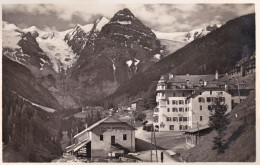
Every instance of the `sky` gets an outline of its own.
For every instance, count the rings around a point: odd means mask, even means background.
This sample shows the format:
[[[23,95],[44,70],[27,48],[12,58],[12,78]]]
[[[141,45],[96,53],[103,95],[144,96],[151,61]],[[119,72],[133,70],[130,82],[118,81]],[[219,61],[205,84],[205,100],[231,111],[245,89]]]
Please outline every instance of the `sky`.
[[[102,4],[36,4],[2,4],[2,12],[3,20],[16,25],[22,28],[27,28],[31,26],[36,26],[42,30],[51,31],[61,31],[73,28],[78,24],[83,25],[94,22],[98,17],[104,16],[111,19],[115,13],[122,9],[127,8],[131,10],[131,12],[147,26],[156,31],[167,32],[185,32],[204,27],[213,24],[223,24],[229,20],[247,14],[255,12],[255,6],[252,4]]]

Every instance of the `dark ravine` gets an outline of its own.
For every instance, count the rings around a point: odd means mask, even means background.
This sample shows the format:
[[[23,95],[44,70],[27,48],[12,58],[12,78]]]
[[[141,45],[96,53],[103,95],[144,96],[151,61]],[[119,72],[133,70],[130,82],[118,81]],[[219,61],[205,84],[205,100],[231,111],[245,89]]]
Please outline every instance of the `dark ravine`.
[[[55,116],[55,114],[47,112],[38,107],[34,106],[33,103],[54,109],[57,111],[63,110],[63,108],[51,94],[48,89],[47,89],[40,84],[26,67],[11,60],[4,56],[3,61],[3,109],[3,137],[4,150],[3,161],[6,162],[15,162],[19,161],[26,162],[44,162],[49,161],[60,156],[61,152],[59,143],[60,135],[59,117]]]
[[[31,104],[31,102],[18,95],[15,92],[4,89],[3,93],[5,97],[3,97],[3,142],[4,146],[3,151],[3,162],[48,162],[60,156],[61,154],[61,150],[59,142],[61,137],[59,132],[60,128],[59,123],[60,120],[52,114],[44,111],[42,109],[35,106]]]

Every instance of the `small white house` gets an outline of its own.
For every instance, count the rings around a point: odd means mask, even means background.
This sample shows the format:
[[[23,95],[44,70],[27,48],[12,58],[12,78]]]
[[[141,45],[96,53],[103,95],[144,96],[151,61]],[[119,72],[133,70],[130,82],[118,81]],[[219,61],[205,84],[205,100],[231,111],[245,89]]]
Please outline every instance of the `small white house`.
[[[108,157],[113,153],[124,153],[131,152],[135,151],[135,128],[128,124],[112,116],[110,116],[101,120],[74,136],[74,141],[73,152],[77,155],[85,156],[89,158],[104,158]]]

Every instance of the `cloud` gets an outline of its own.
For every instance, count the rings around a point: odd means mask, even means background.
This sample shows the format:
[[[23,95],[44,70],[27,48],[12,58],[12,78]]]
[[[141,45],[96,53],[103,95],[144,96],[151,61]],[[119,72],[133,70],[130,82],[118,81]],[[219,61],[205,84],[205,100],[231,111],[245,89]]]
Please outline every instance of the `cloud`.
[[[69,23],[68,27],[69,26],[71,28],[76,27],[76,23]]]
[[[55,26],[50,26],[52,27],[46,26],[43,28],[43,31],[50,32],[57,32],[58,31]]]
[[[206,25],[220,23],[224,23],[229,20],[239,16],[255,12],[254,5],[246,4],[104,4],[94,3],[90,4],[62,4],[56,5],[52,4],[32,5],[3,5],[3,12],[5,17],[7,14],[24,13],[27,17],[30,15],[35,17],[39,20],[32,22],[45,21],[46,26],[55,27],[58,29],[72,28],[76,23],[85,24],[92,22],[99,16],[104,16],[110,19],[118,11],[124,8],[129,8],[136,17],[149,27],[157,31],[171,32],[176,31],[189,31],[197,28],[201,28]],[[47,19],[49,16],[53,21]],[[33,18],[24,18],[27,19],[35,19]],[[44,21],[41,17],[45,17]]]

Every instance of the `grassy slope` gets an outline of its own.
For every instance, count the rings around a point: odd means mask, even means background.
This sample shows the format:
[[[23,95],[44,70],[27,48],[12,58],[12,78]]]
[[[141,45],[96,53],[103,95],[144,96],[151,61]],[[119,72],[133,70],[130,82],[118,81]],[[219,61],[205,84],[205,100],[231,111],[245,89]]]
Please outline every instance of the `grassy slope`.
[[[256,157],[256,122],[255,124],[256,119],[255,112],[256,112],[255,105],[255,92],[251,92],[247,99],[239,105],[235,107],[232,111],[228,116],[230,118],[231,122],[227,129],[225,139],[226,140],[225,145],[226,150],[224,154],[218,155],[216,151],[211,149],[213,144],[212,142],[213,138],[216,134],[214,131],[207,135],[201,138],[202,143],[182,154],[181,156],[185,161],[192,162],[220,162],[218,161],[225,162],[251,162],[255,161]],[[236,119],[235,114],[239,115]],[[245,122],[245,116],[246,118],[246,125]]]

